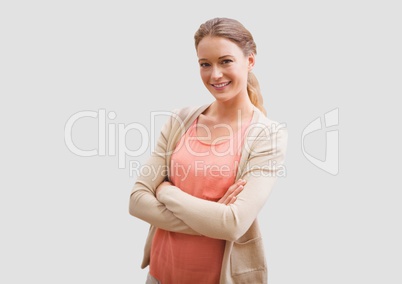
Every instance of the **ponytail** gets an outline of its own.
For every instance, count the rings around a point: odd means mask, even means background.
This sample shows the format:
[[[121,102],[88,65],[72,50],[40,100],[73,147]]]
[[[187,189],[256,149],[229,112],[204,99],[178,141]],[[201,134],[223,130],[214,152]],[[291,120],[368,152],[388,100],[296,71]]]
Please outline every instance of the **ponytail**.
[[[255,106],[265,114],[263,115],[267,115],[266,111],[263,105],[263,99],[258,80],[257,79],[255,75],[251,72],[250,71],[248,75],[247,88],[248,95],[250,99],[250,100],[254,106]]]

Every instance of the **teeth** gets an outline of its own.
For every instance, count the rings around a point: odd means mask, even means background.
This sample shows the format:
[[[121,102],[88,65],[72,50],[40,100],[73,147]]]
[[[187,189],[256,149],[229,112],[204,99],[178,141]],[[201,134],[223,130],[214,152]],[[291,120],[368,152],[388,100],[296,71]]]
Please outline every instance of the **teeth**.
[[[213,84],[213,86],[220,88],[225,86],[229,84],[229,82],[225,83],[219,84]]]

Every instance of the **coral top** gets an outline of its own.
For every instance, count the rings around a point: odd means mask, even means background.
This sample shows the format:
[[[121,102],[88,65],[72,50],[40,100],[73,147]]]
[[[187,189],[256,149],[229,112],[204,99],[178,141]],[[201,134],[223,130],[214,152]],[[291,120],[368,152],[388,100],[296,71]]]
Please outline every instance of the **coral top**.
[[[244,134],[248,124],[244,124],[239,131],[230,136],[220,138],[210,144],[203,142],[201,137],[197,138],[196,132],[198,119],[196,119],[181,139],[172,156],[170,174],[171,182],[183,191],[196,197],[214,202],[218,201],[235,181],[236,173],[240,157]],[[158,228],[153,239],[150,262],[150,274],[164,284],[198,283],[209,284],[219,283],[222,262],[225,245],[225,240],[211,238],[204,236],[191,235],[162,230]]]

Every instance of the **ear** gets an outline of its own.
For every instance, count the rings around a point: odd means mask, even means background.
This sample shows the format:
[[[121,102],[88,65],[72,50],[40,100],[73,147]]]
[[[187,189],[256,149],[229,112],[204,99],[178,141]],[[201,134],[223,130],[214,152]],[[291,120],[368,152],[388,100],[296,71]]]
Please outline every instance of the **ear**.
[[[248,71],[251,71],[253,68],[255,64],[255,57],[254,53],[250,53],[250,55],[248,57]]]

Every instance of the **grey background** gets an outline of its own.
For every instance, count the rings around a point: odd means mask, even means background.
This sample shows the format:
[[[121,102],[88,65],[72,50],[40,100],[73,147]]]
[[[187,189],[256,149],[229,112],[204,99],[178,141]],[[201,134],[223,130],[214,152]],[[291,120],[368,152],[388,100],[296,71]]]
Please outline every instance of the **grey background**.
[[[150,128],[150,112],[167,111],[180,107],[208,103],[213,99],[201,83],[192,36],[202,22],[216,16],[233,17],[242,22],[254,35],[258,50],[255,72],[261,84],[269,117],[287,124],[290,133],[286,164],[288,176],[279,180],[260,216],[269,268],[269,280],[271,284],[291,283],[401,283],[401,189],[399,160],[401,156],[400,113],[396,98],[401,95],[401,10],[397,1],[269,1],[264,3],[251,1],[147,1],[2,1],[0,5],[1,177],[0,216],[1,220],[0,283],[143,283],[147,270],[140,270],[140,263],[148,225],[128,215],[128,197],[136,176],[130,176],[128,160],[143,162],[149,155],[149,151],[138,157],[127,157],[127,167],[119,170],[117,156],[78,157],[64,143],[64,126],[73,114],[85,110],[115,112],[118,116],[107,124],[126,125],[136,122]],[[302,153],[301,133],[309,123],[335,108],[339,110],[339,174],[334,176],[314,166]],[[74,143],[82,149],[96,149],[98,141],[97,119],[86,118],[78,121],[73,128]],[[318,158],[325,158],[325,129],[311,134],[305,141],[306,150]],[[132,130],[126,137],[126,147],[137,149],[141,140],[140,133]],[[158,128],[164,122],[161,117],[157,122]]]

